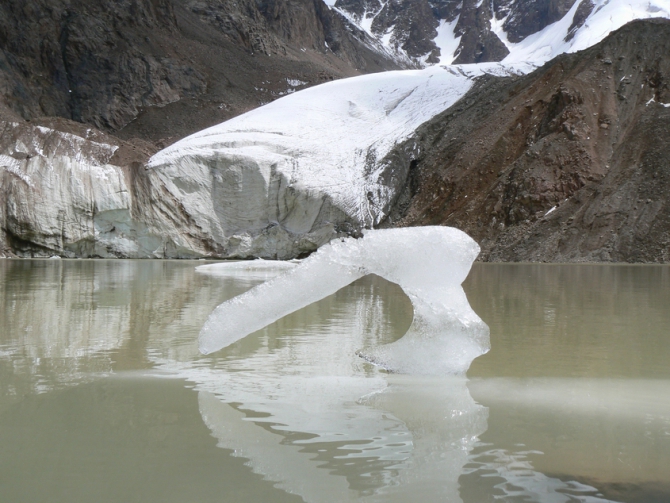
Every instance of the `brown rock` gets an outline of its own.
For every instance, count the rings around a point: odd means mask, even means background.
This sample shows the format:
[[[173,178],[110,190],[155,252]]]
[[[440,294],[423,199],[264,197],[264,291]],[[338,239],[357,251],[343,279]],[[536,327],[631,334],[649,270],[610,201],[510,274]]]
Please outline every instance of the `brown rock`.
[[[157,143],[163,138],[172,141],[273,100],[295,87],[305,87],[336,78],[399,67],[390,59],[366,47],[364,32],[353,28],[321,1],[307,0],[238,0],[234,2],[211,0],[104,0],[93,2],[85,0],[7,0],[0,3],[0,119],[12,120],[17,117],[27,120],[48,116],[57,116],[88,124],[126,138],[138,137]],[[290,84],[287,79],[303,83],[298,86]]]
[[[658,103],[670,103],[670,20],[635,21],[617,31],[595,47],[579,53],[560,56],[532,74],[518,78],[485,78],[456,105],[420,128],[413,139],[422,155],[414,160],[407,184],[385,225],[451,225],[466,231],[481,244],[483,261],[555,261],[670,262],[670,142],[670,109]],[[622,81],[628,95],[624,102],[597,84],[608,81],[620,82],[623,76],[630,76],[630,82]],[[599,141],[591,131],[611,129],[610,135]],[[604,66],[598,62],[607,57],[619,58],[617,65]]]

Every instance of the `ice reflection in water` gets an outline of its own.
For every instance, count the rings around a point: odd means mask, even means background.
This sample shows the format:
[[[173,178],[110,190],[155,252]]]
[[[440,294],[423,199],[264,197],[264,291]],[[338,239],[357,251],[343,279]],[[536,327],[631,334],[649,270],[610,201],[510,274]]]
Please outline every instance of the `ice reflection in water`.
[[[200,411],[204,421],[222,446],[249,460],[251,468],[289,493],[298,495],[308,502],[337,501],[433,501],[437,498],[452,502],[460,502],[461,477],[473,474],[488,476],[494,472],[505,481],[493,487],[505,500],[566,502],[571,501],[605,502],[593,487],[560,481],[535,471],[530,461],[521,458],[524,453],[508,454],[499,449],[495,457],[487,450],[473,458],[470,454],[487,428],[488,409],[472,400],[465,377],[428,377],[382,374],[366,367],[353,357],[352,349],[372,342],[361,340],[367,334],[380,332],[382,311],[370,305],[371,297],[358,295],[351,306],[339,310],[347,319],[349,337],[342,340],[343,327],[337,322],[310,334],[309,320],[300,319],[304,331],[298,335],[287,334],[287,346],[245,354],[216,367],[179,368],[180,375],[198,383]],[[249,273],[257,277],[262,270],[265,279],[272,279],[271,264],[260,264],[258,269],[250,268]],[[225,276],[227,267],[210,266],[199,270]],[[239,278],[240,267],[229,271]],[[170,362],[163,362],[172,371],[176,370]],[[317,326],[321,319],[312,319]]]
[[[69,442],[56,443],[61,454],[79,441],[81,460],[68,460],[78,470],[62,471],[63,486],[93,482],[76,478],[79,472],[99,477],[88,460],[102,454],[84,447],[69,423],[72,413],[85,428],[88,402],[74,402],[77,397],[93,396],[101,418],[116,410],[113,421],[100,420],[98,433],[110,447],[122,442],[130,430],[143,440],[142,417],[150,436],[165,430],[151,418],[181,416],[147,408],[146,395],[163,396],[152,384],[155,375],[188,377],[197,387],[199,414],[221,447],[229,447],[254,470],[288,493],[299,494],[307,501],[446,501],[477,503],[490,500],[552,502],[617,500],[614,483],[655,488],[658,501],[666,501],[670,450],[670,383],[666,372],[640,379],[611,379],[594,373],[594,378],[533,378],[526,375],[557,375],[570,364],[565,358],[554,364],[540,348],[555,343],[559,334],[533,340],[532,333],[513,339],[522,320],[529,320],[523,306],[540,306],[548,292],[529,289],[521,272],[535,269],[515,265],[514,288],[503,288],[510,278],[494,282],[493,300],[506,303],[513,293],[520,301],[496,311],[474,307],[486,320],[512,312],[510,333],[493,335],[494,353],[487,355],[489,376],[525,372],[522,378],[454,380],[387,375],[353,355],[357,348],[393,342],[408,329],[412,308],[396,287],[370,277],[237,343],[214,357],[199,357],[195,336],[213,306],[259,282],[245,277],[209,279],[185,263],[64,261],[60,263],[0,261],[0,461],[11,468],[17,456],[29,466],[57,451],[35,451],[31,460],[27,448],[48,431],[57,437],[61,422]],[[611,361],[629,361],[626,372],[644,374],[647,368],[639,363],[667,355],[665,339],[654,334],[669,324],[632,293],[600,318],[579,316],[590,323],[587,335],[568,330],[575,357],[608,349]],[[643,337],[618,338],[615,346],[599,342],[597,328],[631,304],[644,326]],[[473,298],[490,299],[492,275],[483,277],[485,285]],[[523,369],[495,355],[524,354]],[[651,296],[655,305],[667,305],[668,296],[657,288]],[[19,478],[4,479],[0,478],[4,495],[10,486],[19,492]],[[563,304],[555,301],[556,323],[568,320]],[[183,444],[171,452],[181,456],[192,437],[183,429]],[[580,360],[575,372],[587,376],[589,358]],[[141,379],[145,398],[129,400]],[[581,265],[573,282],[595,270]],[[91,430],[83,438],[98,446],[98,439]],[[589,278],[588,285],[599,284],[609,293],[608,283]],[[133,424],[124,425],[126,411],[133,410]],[[537,269],[553,278],[555,267]],[[507,347],[496,346],[503,336],[511,339]],[[108,402],[108,387],[113,381],[116,392]],[[198,451],[184,463],[197,465]],[[111,373],[127,379],[99,379]],[[162,401],[172,405],[174,396],[165,394]],[[566,291],[552,283],[549,293]],[[620,280],[617,268],[604,269]],[[48,478],[48,495],[56,478]],[[139,373],[124,373],[127,369],[145,369]],[[66,385],[71,387],[67,394],[57,391]],[[611,490],[602,497],[595,488]],[[146,441],[150,451],[159,444]],[[158,487],[166,482],[155,476]]]
[[[349,416],[310,418],[303,406],[288,415],[283,409],[263,420],[246,418],[240,410],[247,407],[246,403],[233,408],[206,392],[200,392],[200,410],[205,422],[219,441],[220,446],[235,450],[236,454],[250,460],[250,466],[257,472],[278,483],[281,488],[310,502],[351,501],[407,501],[417,498],[422,501],[431,501],[438,496],[448,501],[460,501],[458,494],[458,479],[477,435],[486,429],[486,408],[472,402],[462,378],[452,378],[445,381],[419,379],[412,382],[393,383],[384,391],[364,396],[348,406]],[[330,430],[319,435],[291,437],[306,430],[323,431],[324,426]],[[430,393],[436,403],[421,401],[421,392]],[[347,403],[334,399],[333,404],[341,407]],[[267,429],[261,427],[266,420],[271,427]],[[408,396],[417,399],[415,408]],[[420,405],[432,404],[427,411]],[[327,393],[332,393],[334,387],[328,386]],[[348,388],[347,383],[341,383],[341,387]]]
[[[344,297],[336,303],[330,298],[295,313],[276,342],[265,336],[267,328],[254,337],[264,341],[250,351],[238,352],[245,339],[233,346],[234,358],[215,359],[199,358],[195,366],[189,358],[181,364],[166,360],[155,359],[159,367],[198,383],[200,410],[204,421],[218,440],[220,445],[247,459],[252,469],[308,502],[368,500],[375,501],[407,501],[413,498],[430,501],[439,496],[449,501],[459,501],[459,476],[478,435],[486,429],[486,409],[472,400],[463,377],[415,377],[385,374],[356,356],[355,349],[387,342],[389,322],[382,298],[362,291],[360,295]],[[221,277],[227,268],[205,267],[200,272],[216,272]],[[230,271],[239,277],[239,268]],[[324,326],[324,317],[331,321]]]
[[[131,292],[126,286],[137,276],[134,262],[119,263],[111,267],[95,267],[92,262],[83,263],[81,268],[71,269],[62,261],[6,261],[0,269],[0,283],[6,287],[0,290],[0,330],[3,336],[0,340],[0,360],[12,362],[13,372],[0,380],[0,391],[19,396],[35,392],[42,393],[56,388],[89,380],[112,372],[112,362],[107,352],[123,345],[128,339],[130,330]],[[95,304],[99,304],[100,309],[94,309]]]

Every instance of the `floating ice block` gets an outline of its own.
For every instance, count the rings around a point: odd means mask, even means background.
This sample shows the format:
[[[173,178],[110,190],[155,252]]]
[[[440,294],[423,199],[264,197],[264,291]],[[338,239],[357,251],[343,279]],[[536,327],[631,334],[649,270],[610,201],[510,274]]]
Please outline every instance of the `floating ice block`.
[[[207,354],[217,351],[293,312],[327,296],[367,274],[375,274],[399,285],[409,297],[414,307],[414,319],[405,336],[396,342],[360,350],[359,355],[370,362],[395,372],[423,374],[462,374],[468,369],[472,360],[489,350],[489,329],[471,308],[461,286],[480,250],[476,242],[460,230],[438,226],[428,227],[377,230],[366,231],[361,239],[349,238],[337,240],[322,247],[299,265],[280,276],[258,286],[218,306],[212,313],[201,330],[199,342],[201,352]]]

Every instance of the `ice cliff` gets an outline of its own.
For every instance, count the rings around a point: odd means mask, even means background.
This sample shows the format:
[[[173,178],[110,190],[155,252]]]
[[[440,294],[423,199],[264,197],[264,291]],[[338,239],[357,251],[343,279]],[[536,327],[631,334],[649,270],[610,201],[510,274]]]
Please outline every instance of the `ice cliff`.
[[[84,257],[119,257],[142,258],[193,257],[216,253],[216,245],[206,233],[190,227],[189,217],[181,212],[179,201],[171,198],[165,186],[166,181],[158,173],[147,173],[137,162],[121,165],[116,161],[118,149],[128,147],[92,129],[69,132],[48,127],[15,122],[0,122],[0,255]]]
[[[390,158],[386,155],[421,124],[452,105],[470,89],[476,77],[486,74],[503,75],[527,71],[532,66],[491,64],[438,67],[418,71],[390,72],[341,80],[296,93],[180,141],[154,155],[147,164],[121,162],[115,154],[122,142],[107,136],[97,137],[90,130],[75,133],[17,122],[4,122],[0,151],[0,252],[29,256],[164,258],[213,257],[286,259],[310,252],[337,236],[346,236],[363,227],[371,227],[383,220],[406,179],[413,152],[408,151],[403,159]]]
[[[424,70],[388,72],[341,80],[305,90],[188,137],[161,151],[150,159],[147,167],[164,177],[169,191],[178,198],[200,228],[206,228],[227,251],[227,255],[289,258],[314,249],[335,237],[365,227],[373,227],[385,218],[407,176],[413,154],[412,150],[390,157],[389,153],[397,143],[407,138],[418,126],[458,101],[472,86],[475,78],[485,74],[506,75],[527,72],[533,65],[523,64],[506,65],[492,64],[437,67]]]

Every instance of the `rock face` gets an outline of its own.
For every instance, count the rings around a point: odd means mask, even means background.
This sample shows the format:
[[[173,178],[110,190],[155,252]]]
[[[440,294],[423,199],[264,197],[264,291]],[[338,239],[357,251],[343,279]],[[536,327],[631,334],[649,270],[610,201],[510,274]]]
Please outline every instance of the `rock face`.
[[[503,20],[502,26],[509,42],[516,43],[520,42],[529,36],[540,31],[549,25],[562,19],[570,10],[577,0],[501,0],[494,3],[495,17],[498,21]],[[593,8],[593,4],[589,0],[581,1],[582,9],[586,9],[589,4]]]
[[[518,43],[564,17],[570,10],[576,0],[498,0],[491,2],[482,2],[478,0],[392,0],[385,2],[374,0],[337,0],[334,4],[336,8],[349,15],[352,20],[369,31],[371,35],[385,41],[387,46],[393,52],[423,63],[469,63],[501,61],[510,53],[506,43]],[[450,44],[445,44],[445,37],[452,39]],[[594,4],[584,0],[585,6]],[[581,12],[583,16],[587,7],[583,7]]]
[[[480,243],[484,261],[602,261],[669,262],[670,254],[670,130],[670,20],[632,22],[587,51],[560,57],[531,74],[520,78],[487,78],[472,89],[459,103],[418,130],[412,146],[423,153],[412,164],[411,175],[387,225],[450,225],[464,230]]]
[[[140,38],[140,34],[160,30],[166,33],[177,33],[177,20],[171,4],[167,1],[149,2],[127,0],[119,2],[88,3],[63,1],[49,2],[3,2],[0,17],[3,29],[2,46],[2,75],[8,88],[7,105],[26,119],[44,116],[61,116],[109,130],[118,130],[137,117],[140,107],[161,106],[202,93],[206,88],[205,76],[184,61],[169,54],[152,54],[148,47],[151,40]]]
[[[334,7],[380,42],[391,54],[419,65],[434,64],[460,64],[499,61],[523,61],[544,62],[562,53],[584,49],[602,39],[605,33],[637,18],[661,17],[668,7],[664,0],[652,0],[647,4],[617,0],[496,0],[489,2],[477,0],[390,0],[386,2],[375,0],[335,0]],[[589,41],[571,46],[578,31]]]
[[[336,78],[399,67],[391,57],[373,48],[368,36],[319,0],[239,0],[235,2],[216,0],[131,0],[90,2],[85,0],[7,0],[0,4],[0,117],[32,120],[47,116],[56,116],[82,122],[125,138],[139,137],[163,145],[270,101],[285,93]]]

